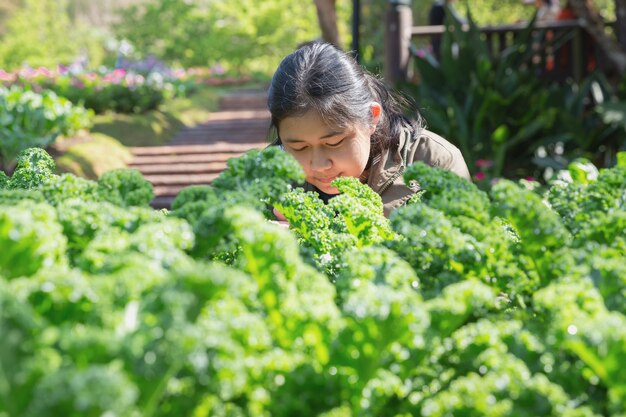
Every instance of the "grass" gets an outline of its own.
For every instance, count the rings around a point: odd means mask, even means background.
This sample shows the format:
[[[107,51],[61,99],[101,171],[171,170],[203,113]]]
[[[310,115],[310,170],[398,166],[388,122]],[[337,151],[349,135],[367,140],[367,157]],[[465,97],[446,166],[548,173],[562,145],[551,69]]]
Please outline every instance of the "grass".
[[[97,180],[104,172],[115,169],[125,168],[132,157],[130,150],[114,139],[101,133],[89,133],[89,135],[76,144],[70,146],[56,159],[57,173],[63,173],[68,172],[88,179]]]

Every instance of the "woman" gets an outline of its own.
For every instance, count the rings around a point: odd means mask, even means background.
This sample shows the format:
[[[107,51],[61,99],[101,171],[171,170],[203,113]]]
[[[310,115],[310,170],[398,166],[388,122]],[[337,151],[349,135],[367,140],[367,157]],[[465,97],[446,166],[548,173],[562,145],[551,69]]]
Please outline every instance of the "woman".
[[[424,129],[419,118],[413,123],[402,114],[399,101],[381,81],[363,69],[352,57],[328,43],[312,42],[304,45],[283,59],[273,77],[269,91],[268,104],[271,115],[271,130],[275,135],[274,145],[280,145],[302,165],[306,176],[305,190],[316,191],[325,202],[339,191],[330,184],[333,179],[343,176],[358,177],[380,195],[384,204],[385,215],[406,202],[419,188],[405,186],[402,175],[407,165],[419,160],[431,165],[447,169],[469,180],[469,173],[463,157],[457,148],[441,137]]]

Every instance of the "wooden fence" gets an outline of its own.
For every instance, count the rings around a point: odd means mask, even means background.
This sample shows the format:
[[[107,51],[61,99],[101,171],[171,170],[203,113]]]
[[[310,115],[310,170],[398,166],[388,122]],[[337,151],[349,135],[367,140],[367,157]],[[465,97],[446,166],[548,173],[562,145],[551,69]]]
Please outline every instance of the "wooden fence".
[[[534,58],[547,70],[542,74],[554,81],[559,82],[569,79],[579,80],[594,67],[602,69],[606,61],[578,19],[550,22],[536,22],[533,29],[543,41]],[[385,77],[391,84],[412,79],[410,60],[420,51],[416,45],[430,45],[432,39],[443,35],[446,26],[413,26],[410,7],[403,4],[390,3],[386,18],[385,47]],[[496,58],[506,48],[511,45],[527,27],[527,23],[479,27],[481,32],[492,55]]]

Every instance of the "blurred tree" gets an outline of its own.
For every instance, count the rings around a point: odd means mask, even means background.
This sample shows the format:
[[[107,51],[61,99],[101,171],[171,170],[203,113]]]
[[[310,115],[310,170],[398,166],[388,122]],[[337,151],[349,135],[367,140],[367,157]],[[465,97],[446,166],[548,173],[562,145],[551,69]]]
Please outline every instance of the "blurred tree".
[[[339,33],[337,21],[336,0],[313,0],[316,6],[319,24],[322,34],[324,40],[335,45],[336,46],[341,47],[342,45]]]
[[[0,36],[6,32],[6,22],[11,16],[13,14],[22,6],[24,0],[0,0]]]
[[[7,29],[0,45],[0,65],[6,69],[14,68],[26,63],[34,65],[54,66],[58,63],[67,63],[72,61],[78,51],[78,44],[69,37],[71,30],[71,25],[66,12],[67,0],[26,0],[23,7],[14,12],[7,24]]]
[[[71,20],[85,22],[96,27],[107,30],[111,24],[120,20],[116,10],[134,5],[138,5],[146,1],[144,0],[110,0],[104,1],[82,0],[69,0],[68,5],[68,10]]]
[[[104,37],[100,27],[86,24],[69,13],[72,4],[80,0],[4,0],[0,0],[0,10],[6,11],[7,22],[4,26],[4,32],[0,34],[0,67],[6,70],[14,69],[23,65],[54,67],[58,64],[69,64],[77,60],[90,63],[95,66],[101,63],[104,53]]]
[[[282,57],[291,51],[300,43],[320,36],[316,20],[314,4],[294,0],[268,0],[261,2],[257,0],[192,0],[188,1],[170,0],[150,0],[120,10],[120,22],[114,26],[118,38],[127,38],[143,56],[152,54],[171,63],[175,63],[185,66],[214,66],[219,64],[227,70],[238,72],[272,72]]]

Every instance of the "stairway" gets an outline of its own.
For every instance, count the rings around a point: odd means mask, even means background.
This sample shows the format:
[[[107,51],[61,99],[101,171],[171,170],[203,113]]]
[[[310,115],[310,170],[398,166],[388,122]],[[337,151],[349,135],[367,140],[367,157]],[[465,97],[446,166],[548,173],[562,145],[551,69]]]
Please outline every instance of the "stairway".
[[[206,123],[181,130],[167,146],[141,147],[130,148],[134,156],[128,167],[139,170],[147,180],[154,185],[155,197],[151,205],[156,209],[169,208],[179,190],[192,185],[209,184],[226,168],[226,163],[230,158],[237,157],[249,150],[267,146],[266,137],[271,118],[266,108],[266,92],[242,91],[223,96],[220,100],[219,111],[212,113]]]

